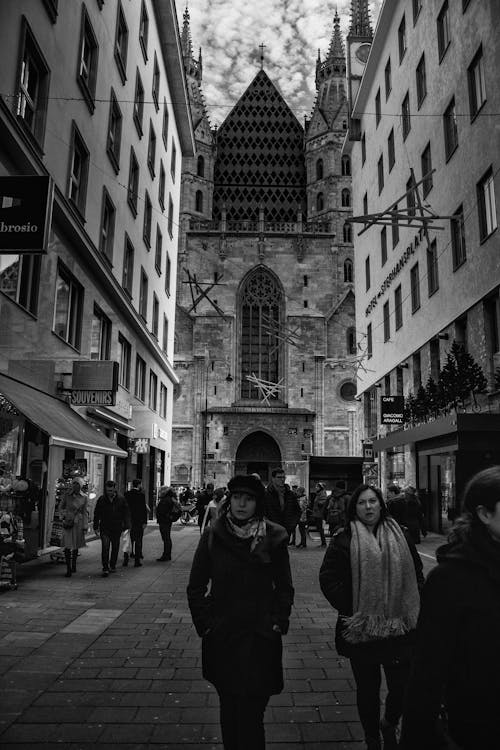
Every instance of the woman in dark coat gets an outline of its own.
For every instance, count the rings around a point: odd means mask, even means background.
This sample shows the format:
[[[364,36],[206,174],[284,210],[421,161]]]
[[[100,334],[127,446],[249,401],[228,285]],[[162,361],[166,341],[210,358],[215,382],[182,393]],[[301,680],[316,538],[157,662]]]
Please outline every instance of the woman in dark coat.
[[[189,604],[195,628],[202,639],[202,676],[214,685],[220,697],[220,717],[223,741],[225,750],[260,750],[265,747],[263,717],[270,696],[283,690],[282,647],[281,635],[287,634],[294,590],[292,584],[288,553],[288,533],[284,528],[264,518],[264,489],[262,483],[253,476],[236,476],[228,482],[228,496],[215,523],[202,535],[194,557],[187,591]]]
[[[422,564],[411,538],[387,513],[386,505],[379,489],[366,484],[358,487],[351,496],[346,509],[348,524],[334,535],[327,550],[320,572],[320,584],[322,592],[339,614],[336,627],[336,647],[339,654],[349,658],[356,683],[358,710],[368,750],[381,750],[380,731],[384,740],[384,750],[392,750],[397,747],[396,728],[402,713],[404,687],[409,674],[412,643],[419,610],[419,586],[423,583]],[[381,665],[384,669],[388,688],[384,718],[380,724],[380,701]]]
[[[62,545],[64,548],[66,567],[65,577],[71,577],[72,573],[76,573],[76,564],[79,549],[85,546],[85,536],[88,524],[87,495],[82,492],[82,488],[85,483],[84,479],[80,477],[74,477],[72,483],[72,490],[63,497],[59,506],[59,513],[63,520],[63,526]]]
[[[475,475],[466,487],[464,495],[464,515],[458,520],[450,535],[448,543],[437,550],[438,565],[430,573],[423,588],[421,613],[418,622],[415,655],[405,703],[401,744],[403,750],[436,750],[445,746],[438,718],[443,701],[447,712],[448,730],[452,739],[462,750],[487,750],[499,746],[498,707],[500,687],[500,466],[494,466]]]

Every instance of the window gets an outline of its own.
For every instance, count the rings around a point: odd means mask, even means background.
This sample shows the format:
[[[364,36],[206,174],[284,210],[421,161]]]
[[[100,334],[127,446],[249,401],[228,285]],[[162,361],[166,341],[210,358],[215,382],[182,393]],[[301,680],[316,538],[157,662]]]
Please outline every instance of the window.
[[[160,229],[159,224],[157,224],[156,236],[155,251],[155,267],[159,275],[161,275],[162,259],[162,246],[163,238],[162,233]]]
[[[422,187],[423,197],[425,198],[433,187],[432,168],[431,147],[429,142],[422,153],[421,160],[422,179],[423,179]]]
[[[43,142],[46,116],[47,98],[49,90],[49,69],[43,57],[27,23],[23,20],[22,31],[22,54],[18,88],[17,109],[17,116],[22,124],[41,146]]]
[[[159,324],[159,301],[157,295],[153,293],[152,317],[152,333],[155,338],[158,338]]]
[[[138,70],[137,69],[133,112],[133,118],[139,137],[142,137],[143,131],[144,94],[144,90],[141,78]]]
[[[391,378],[390,374],[388,374],[384,376],[384,394],[387,396],[391,395]]]
[[[391,60],[389,56],[386,64],[384,73],[385,85],[385,95],[387,100],[389,96],[392,89],[392,79],[391,64]]]
[[[163,212],[165,208],[165,188],[166,178],[164,166],[162,161],[160,160],[159,178],[158,195],[158,201]]]
[[[142,0],[140,22],[139,35],[139,39],[145,62],[147,60],[147,49],[148,41],[149,23],[149,19],[144,0]]]
[[[470,1],[471,0],[462,0],[462,11],[465,12],[469,5]]]
[[[380,87],[377,91],[375,98],[375,111],[376,125],[377,127],[380,122],[381,116],[381,104]]]
[[[31,313],[36,316],[40,283],[41,255],[0,255],[0,291]]]
[[[398,29],[398,37],[399,57],[400,64],[406,52],[407,48],[406,30],[406,26],[405,15],[403,16]]]
[[[119,354],[119,373],[118,380],[120,385],[128,390],[130,387],[130,377],[131,355],[131,345],[119,332],[118,336]]]
[[[422,384],[421,367],[421,357],[420,350],[412,355],[413,386],[415,393]]]
[[[148,277],[143,268],[141,267],[140,289],[139,292],[139,313],[145,322],[147,319],[148,292]]]
[[[126,70],[128,46],[128,26],[127,26],[121,3],[118,3],[118,9],[115,42],[114,54],[123,85],[126,80]]]
[[[381,266],[383,267],[387,260],[387,231],[385,225],[381,231],[381,236],[380,234],[381,242]]]
[[[465,227],[463,209],[462,205],[455,211],[454,215],[456,218],[452,219],[450,223],[453,271],[455,270],[465,262],[466,258],[466,250]]]
[[[446,109],[443,118],[446,160],[449,159],[458,146],[458,136],[457,121],[455,107],[455,99],[453,98]]]
[[[479,215],[479,224],[480,242],[484,241],[497,227],[497,221],[495,195],[493,173],[491,167],[477,185],[477,195]]]
[[[356,332],[354,327],[349,327],[346,332],[347,344],[347,355],[354,355],[357,353],[356,348]]]
[[[419,271],[419,267],[417,262],[412,268],[410,273],[411,293],[412,313],[415,313],[420,307],[420,292]]]
[[[171,166],[170,169],[171,169],[171,173],[173,181],[175,182],[176,168],[176,147],[174,142],[172,138]]]
[[[75,348],[79,350],[81,339],[82,318],[83,300],[83,288],[66,268],[59,264],[56,285],[56,289],[53,328],[55,334]]]
[[[498,293],[494,296],[490,297],[484,301],[484,318],[486,337],[486,349],[491,358],[495,354],[499,352],[500,348],[498,317]]]
[[[371,358],[373,353],[372,329],[372,323],[369,323],[367,327],[367,352],[368,358]]]
[[[167,105],[166,101],[164,100],[163,110],[162,131],[162,136],[164,143],[165,149],[168,149],[168,135],[169,117]]]
[[[413,20],[414,24],[415,24],[422,8],[422,0],[412,0],[413,12]]]
[[[159,414],[161,418],[166,419],[167,417],[167,398],[168,392],[166,387],[162,382],[160,385],[160,397]]]
[[[363,197],[363,213],[366,215],[368,212],[368,196],[366,191]]]
[[[365,260],[365,277],[366,291],[368,291],[371,285],[370,264],[370,256],[366,256],[368,257]]]
[[[401,114],[402,112],[402,130],[403,140],[406,139],[411,129],[411,117],[410,106],[409,93],[408,91],[403,100],[402,105]]]
[[[145,191],[144,210],[143,233],[143,238],[148,250],[151,246],[152,213],[152,204],[149,195],[148,190]]]
[[[174,208],[171,196],[169,194],[168,209],[168,215],[167,226],[170,237],[173,238],[173,216]]]
[[[342,155],[341,166],[341,172],[342,176],[351,176],[351,161],[349,156],[348,155],[344,155],[343,157]]]
[[[122,126],[122,114],[113,89],[111,89],[111,96],[109,117],[108,122],[107,145],[107,153],[109,158],[116,173],[119,173],[119,163],[121,142]]]
[[[473,120],[486,101],[486,97],[484,73],[482,45],[475,56],[471,64],[468,69],[469,98],[470,102],[471,117]]]
[[[97,40],[84,5],[82,11],[82,17],[78,67],[77,76],[77,81],[91,113],[93,113],[95,106],[95,93],[97,74],[98,50]]]
[[[205,161],[203,156],[199,154],[197,161],[197,176],[204,178],[205,176]]]
[[[160,78],[160,71],[157,59],[156,53],[155,51],[154,58],[153,74],[152,89],[152,94],[154,105],[157,112],[159,109],[159,100]]]
[[[440,347],[439,338],[436,337],[430,340],[429,344],[430,362],[430,374],[434,381],[437,383],[439,379],[440,367]]]
[[[401,284],[395,289],[394,299],[395,311],[395,329],[398,330],[402,327],[403,322],[402,309],[402,289]]]
[[[324,209],[324,201],[323,192],[322,194],[321,192],[317,194],[316,201],[316,208],[317,212],[323,211]]]
[[[74,122],[72,128],[68,188],[68,197],[83,218],[85,212],[85,208],[89,161],[89,152]]]
[[[57,20],[58,12],[58,0],[43,0],[45,7],[50,18],[53,24],[55,24]]]
[[[406,185],[407,212],[410,217],[415,215],[416,200],[414,184],[415,184],[413,177],[410,177],[407,182]]]
[[[149,137],[148,148],[147,161],[149,170],[152,178],[154,179],[155,175],[155,169],[156,147],[156,135],[152,124],[150,121]]]
[[[448,0],[445,1],[442,6],[437,19],[437,26],[438,46],[439,60],[441,61],[450,43],[450,36],[449,13]]]
[[[393,217],[391,223],[392,244],[393,250],[399,242],[399,226],[397,217]],[[394,204],[392,207],[392,211],[397,212],[398,210],[398,205]]]
[[[424,55],[423,53],[417,65],[416,72],[417,108],[420,109],[422,103],[427,93],[426,78],[425,53]]]
[[[131,148],[130,159],[127,198],[128,203],[135,218],[137,214],[138,189],[139,185],[139,166],[133,148]]]
[[[164,353],[168,353],[168,338],[169,328],[168,319],[166,315],[164,313],[163,320],[163,343],[162,348]]]
[[[305,275],[303,277],[303,286],[306,287],[308,286],[308,277],[309,276]]]
[[[389,301],[386,301],[383,306],[383,320],[384,338],[384,342],[387,342],[390,338],[390,320]]]
[[[437,243],[434,239],[426,250],[427,264],[428,292],[429,297],[433,295],[439,288],[438,268],[437,247]]]
[[[343,229],[343,241],[346,243],[351,243],[352,241],[352,227],[350,223],[351,222],[344,222]]]
[[[144,360],[138,355],[136,355],[135,382],[135,389],[134,393],[135,397],[144,402],[145,398],[145,388],[146,368],[146,364]]]
[[[111,322],[109,319],[97,305],[94,305],[94,310],[91,322],[90,343],[90,360],[108,360],[110,356],[111,328]]]
[[[383,155],[381,155],[378,161],[377,167],[378,171],[378,189],[379,195],[382,191],[384,186],[384,172],[383,159]]]
[[[402,396],[403,394],[403,371],[402,367],[398,366],[396,369],[396,395]]]
[[[133,282],[134,260],[135,250],[127,234],[125,234],[124,253],[122,287],[127,292],[130,297],[132,297]]]
[[[341,385],[340,390],[340,394],[341,398],[345,401],[353,401],[356,395],[356,390],[357,390],[355,382],[346,382]]]
[[[195,196],[195,211],[198,212],[202,213],[203,211],[203,194],[201,190],[197,190]]]
[[[316,163],[316,180],[319,180],[323,179],[324,170],[323,167],[323,161],[322,159],[318,159]]]
[[[361,139],[361,148],[362,164],[363,166],[366,160],[366,138],[365,133],[363,133]]]
[[[166,259],[165,280],[165,291],[168,297],[170,296],[171,288],[170,290],[171,278],[171,261],[169,253],[167,251],[166,255]]]
[[[353,281],[353,266],[351,258],[347,258],[344,263],[344,283],[352,283]]]
[[[113,252],[114,234],[116,210],[107,190],[103,188],[102,210],[99,243],[99,251],[105,256],[107,260],[111,262],[113,257]]]
[[[342,207],[350,207],[350,193],[349,189],[345,188],[344,188],[341,193],[341,203]]]
[[[388,164],[389,172],[391,172],[395,162],[395,147],[394,134],[394,130],[392,127],[388,137]]]

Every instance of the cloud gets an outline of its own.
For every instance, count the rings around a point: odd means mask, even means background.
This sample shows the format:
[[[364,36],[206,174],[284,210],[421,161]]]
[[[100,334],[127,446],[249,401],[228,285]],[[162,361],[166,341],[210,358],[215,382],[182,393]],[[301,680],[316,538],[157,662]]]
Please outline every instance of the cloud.
[[[249,84],[260,67],[260,44],[264,44],[264,69],[282,92],[300,122],[311,112],[315,96],[315,63],[319,47],[323,57],[327,53],[332,33],[335,8],[338,12],[344,37],[349,25],[351,0],[225,0],[189,0],[193,47],[197,57],[197,49],[201,46],[203,57],[203,90],[211,123],[220,125]],[[376,21],[382,0],[370,0],[373,27]],[[184,8],[181,4],[178,9],[181,28]]]

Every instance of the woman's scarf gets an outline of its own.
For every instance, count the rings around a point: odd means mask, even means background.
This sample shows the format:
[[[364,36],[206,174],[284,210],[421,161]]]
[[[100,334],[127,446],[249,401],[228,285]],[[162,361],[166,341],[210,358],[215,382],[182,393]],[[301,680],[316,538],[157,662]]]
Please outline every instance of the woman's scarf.
[[[229,510],[226,516],[228,530],[237,537],[241,539],[247,539],[252,538],[252,542],[250,548],[252,552],[257,545],[266,535],[266,522],[264,518],[258,518],[254,517],[250,519],[245,523],[237,526]]]
[[[399,525],[392,518],[387,518],[379,524],[375,535],[365,524],[358,520],[350,523],[352,534],[350,549],[353,599],[353,616],[343,618],[344,627],[343,634],[348,643],[360,643],[403,635],[416,627],[420,604],[420,599],[414,563],[405,537]]]

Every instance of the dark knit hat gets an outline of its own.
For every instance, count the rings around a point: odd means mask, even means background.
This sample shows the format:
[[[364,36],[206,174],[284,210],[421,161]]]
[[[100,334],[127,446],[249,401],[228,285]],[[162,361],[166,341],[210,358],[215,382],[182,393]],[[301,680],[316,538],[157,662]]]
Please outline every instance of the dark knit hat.
[[[245,492],[254,496],[258,501],[262,501],[264,496],[264,487],[261,481],[251,475],[237,475],[228,481],[228,493],[229,495],[236,492]]]

